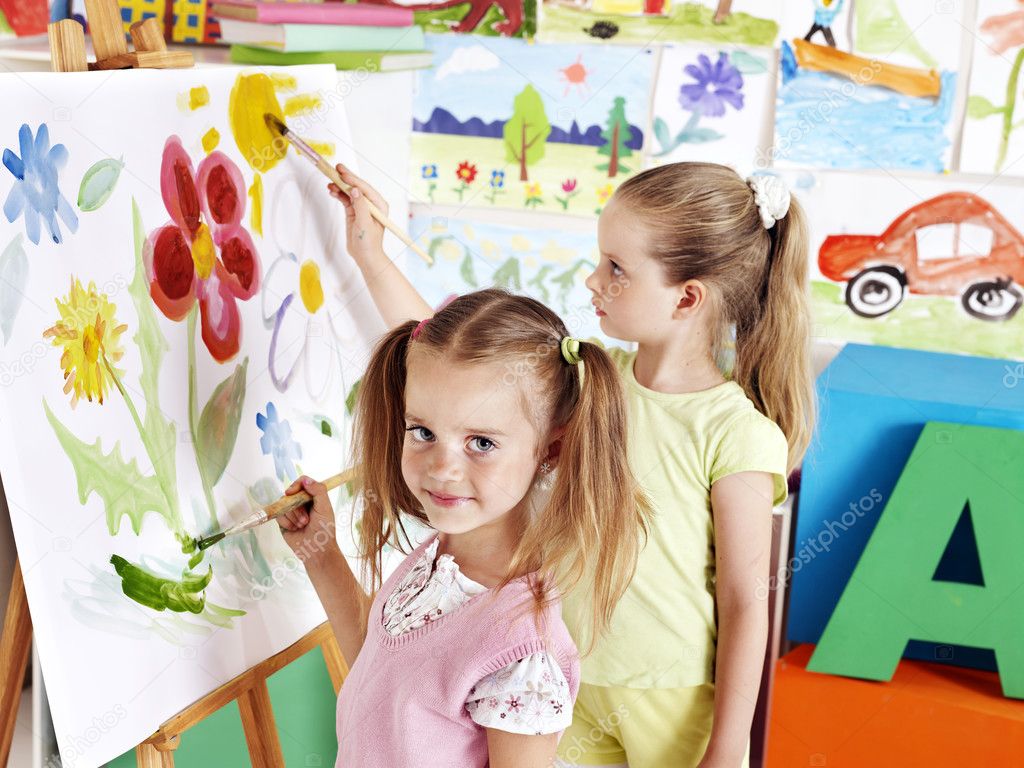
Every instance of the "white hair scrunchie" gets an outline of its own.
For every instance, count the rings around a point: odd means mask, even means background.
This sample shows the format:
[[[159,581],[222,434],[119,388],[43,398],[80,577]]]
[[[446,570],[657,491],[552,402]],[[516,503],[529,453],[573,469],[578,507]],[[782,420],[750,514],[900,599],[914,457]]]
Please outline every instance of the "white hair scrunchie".
[[[746,178],[747,183],[753,192],[760,214],[765,229],[771,229],[777,221],[783,218],[787,215],[791,202],[791,194],[784,182],[777,176],[765,174],[760,174]]]

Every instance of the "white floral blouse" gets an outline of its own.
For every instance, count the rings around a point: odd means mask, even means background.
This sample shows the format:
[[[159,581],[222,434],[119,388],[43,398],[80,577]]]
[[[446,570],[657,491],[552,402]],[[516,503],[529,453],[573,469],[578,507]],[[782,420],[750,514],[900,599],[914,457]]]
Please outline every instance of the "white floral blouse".
[[[529,655],[481,679],[471,690],[466,702],[466,709],[471,718],[481,726],[514,733],[534,735],[556,733],[565,730],[572,722],[572,703],[568,683],[557,662],[545,652]],[[394,637],[420,627],[441,616],[455,611],[475,595],[486,592],[487,588],[465,576],[449,553],[436,557],[438,543],[435,539],[386,601],[384,611],[385,630]]]

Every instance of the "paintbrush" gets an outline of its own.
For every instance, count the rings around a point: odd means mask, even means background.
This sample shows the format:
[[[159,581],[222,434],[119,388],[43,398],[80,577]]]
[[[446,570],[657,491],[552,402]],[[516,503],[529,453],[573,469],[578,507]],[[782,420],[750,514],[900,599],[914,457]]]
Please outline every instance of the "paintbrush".
[[[348,195],[353,187],[342,180],[336,168],[325,160],[322,156],[288,128],[286,124],[271,113],[265,113],[264,117],[266,124],[272,133],[280,135],[290,141],[295,148],[312,162],[321,172],[344,192]],[[368,199],[367,201],[371,215],[383,226],[392,232],[405,244],[424,259],[429,266],[433,263],[432,257],[420,247],[382,211]]]
[[[274,519],[282,514],[311,502],[313,497],[304,490],[300,490],[296,493],[291,495],[285,495],[276,501],[260,509],[245,519],[223,531],[193,540],[197,551],[204,551],[226,537],[248,530]],[[354,472],[350,469],[325,479],[322,484],[329,491],[350,480],[354,477]]]

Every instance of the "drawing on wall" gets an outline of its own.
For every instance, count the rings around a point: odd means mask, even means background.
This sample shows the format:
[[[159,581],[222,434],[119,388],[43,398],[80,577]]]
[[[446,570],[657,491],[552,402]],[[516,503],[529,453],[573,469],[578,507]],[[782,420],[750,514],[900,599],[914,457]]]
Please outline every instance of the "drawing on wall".
[[[343,253],[340,219],[315,169],[268,134],[262,113],[287,116],[290,126],[339,162],[355,163],[353,153],[322,140],[328,135],[346,149],[351,143],[343,110],[311,118],[336,82],[334,68],[314,66],[277,73],[233,69],[84,73],[75,79],[45,72],[0,77],[18,108],[0,123],[5,169],[0,181],[5,216],[0,222],[0,422],[11,439],[0,445],[0,463],[57,734],[83,733],[94,714],[132,700],[130,714],[85,749],[71,740],[60,744],[64,766],[99,766],[147,738],[162,721],[258,661],[282,649],[323,621],[323,612],[302,570],[274,526],[264,526],[197,552],[194,540],[231,524],[277,498],[300,471],[325,477],[347,466],[353,395],[378,317],[351,261]],[[110,123],[109,114],[146,93],[148,131],[135,122]],[[162,669],[177,680],[173,686],[149,686]],[[75,104],[75,125],[51,118]],[[336,503],[345,515],[347,492],[341,488]],[[83,88],[95,94],[80,105]]]
[[[492,40],[485,45],[454,36],[429,36],[428,46],[434,50],[437,68],[419,73],[413,108],[411,188],[417,202],[539,210],[593,216],[624,177],[639,170],[654,59],[650,50],[588,46],[532,46],[516,40]]]
[[[46,34],[49,15],[47,0],[0,0],[0,38],[12,36],[21,37]]]
[[[648,153],[652,164],[692,160],[725,163],[745,172],[755,168],[759,146],[758,132],[750,128],[764,123],[770,103],[769,95],[773,84],[770,66],[771,51],[767,49],[748,50],[737,48],[724,50],[695,46],[666,46],[662,52],[654,99],[653,144]]]
[[[537,30],[537,0],[369,0],[372,4],[413,9],[415,22],[429,33],[472,33],[477,35],[532,38]]]
[[[1024,311],[1024,201],[1013,184],[1005,182],[970,182],[924,177],[795,171],[783,174],[807,211],[811,232],[812,305],[816,335],[820,338],[997,357],[1024,358]],[[870,198],[874,205],[850,208],[848,200]]]
[[[858,0],[851,11],[848,3],[816,1],[793,5],[784,28],[789,36],[783,40],[776,108],[774,159],[776,165],[848,169],[895,169],[942,172],[950,168],[954,126],[952,122],[962,28],[954,14],[935,14],[918,4],[888,0]],[[853,28],[853,36],[832,31],[838,25]]]
[[[1024,5],[1014,0],[980,0],[978,11],[978,42],[974,47],[971,81],[961,150],[960,169],[966,172],[1011,174],[1017,176],[1024,175],[1024,119],[1018,105],[1022,98],[1021,68],[1024,64]]]
[[[669,0],[544,0],[544,19],[537,36],[544,42],[564,42],[603,41],[631,45],[648,45],[655,41],[664,43],[697,41],[718,45],[774,46],[779,30],[784,7],[782,0],[690,0],[682,3]]]
[[[405,272],[433,307],[452,294],[461,294],[489,287],[501,287],[514,292],[528,294],[551,308],[562,318],[571,334],[583,338],[602,335],[584,280],[596,267],[599,255],[595,232],[578,233],[562,230],[531,229],[482,223],[465,219],[439,218],[418,215],[411,221],[410,234],[435,260],[432,266],[420,260],[409,260]]]

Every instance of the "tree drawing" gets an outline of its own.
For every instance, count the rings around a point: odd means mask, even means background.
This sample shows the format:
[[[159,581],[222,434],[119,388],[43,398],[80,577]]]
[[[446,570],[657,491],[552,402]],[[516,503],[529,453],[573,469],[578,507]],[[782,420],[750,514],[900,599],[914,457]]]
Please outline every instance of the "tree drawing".
[[[546,115],[543,102],[540,96],[532,86],[528,85],[514,98],[514,111],[512,116],[504,125],[503,134],[506,151],[506,162],[516,162],[520,165],[520,181],[528,181],[528,166],[536,163],[544,157],[546,139],[552,130]]]
[[[629,168],[621,164],[620,158],[631,156],[634,152],[626,145],[631,137],[631,127],[625,115],[625,99],[617,96],[609,113],[607,126],[600,136],[608,142],[598,149],[598,153],[609,157],[608,162],[597,166],[598,170],[607,170],[608,178],[614,178],[619,172],[630,172]]]

